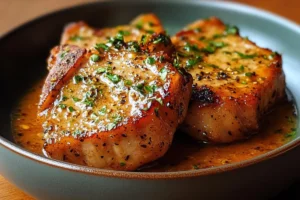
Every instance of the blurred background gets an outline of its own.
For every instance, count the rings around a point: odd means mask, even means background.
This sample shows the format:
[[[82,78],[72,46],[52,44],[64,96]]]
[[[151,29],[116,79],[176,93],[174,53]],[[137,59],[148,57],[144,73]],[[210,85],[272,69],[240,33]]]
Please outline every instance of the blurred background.
[[[74,5],[81,4],[87,2],[92,2],[97,0],[0,0],[0,35],[25,22],[36,17],[49,12]],[[300,8],[300,0],[231,0],[233,1],[247,4],[273,12],[292,20],[299,24],[300,22],[299,8]]]
[[[2,35],[16,27],[26,22],[39,16],[53,11],[72,6],[88,2],[93,2],[97,0],[0,0],[0,35]],[[247,4],[259,8],[267,10],[282,16],[291,20],[300,25],[300,16],[299,12],[300,4],[300,0],[233,0],[231,1]],[[32,200],[32,198],[28,196],[18,189],[10,184],[0,175],[0,200]],[[300,193],[300,183],[296,183],[285,191],[282,192],[275,200],[284,199],[299,199]]]

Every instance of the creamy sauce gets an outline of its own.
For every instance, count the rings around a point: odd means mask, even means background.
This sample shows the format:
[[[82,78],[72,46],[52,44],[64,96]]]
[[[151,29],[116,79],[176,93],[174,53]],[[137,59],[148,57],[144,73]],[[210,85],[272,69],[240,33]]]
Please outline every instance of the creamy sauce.
[[[295,136],[296,130],[296,124],[297,118],[293,104],[286,101],[279,105],[266,117],[261,130],[258,134],[247,140],[233,144],[223,145],[200,144],[192,140],[178,131],[175,135],[174,141],[170,149],[164,157],[146,166],[137,171],[156,171],[160,172],[169,171],[195,170],[228,164],[250,159],[256,156],[263,154],[279,147],[289,141]],[[43,139],[43,132],[42,123],[37,117],[37,106],[43,82],[40,82],[27,93],[20,102],[13,114],[12,122],[14,133],[15,142],[31,152],[43,155],[42,151],[44,142]]]

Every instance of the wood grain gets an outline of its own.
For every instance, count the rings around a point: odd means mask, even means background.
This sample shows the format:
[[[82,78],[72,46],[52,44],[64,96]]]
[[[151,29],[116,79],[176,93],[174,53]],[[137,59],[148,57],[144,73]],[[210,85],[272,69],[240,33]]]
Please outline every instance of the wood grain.
[[[19,25],[42,14],[43,14],[66,7],[79,4],[86,2],[91,2],[95,0],[62,0],[58,1],[54,0],[0,0],[0,35],[1,35]],[[300,16],[298,12],[300,5],[300,1],[298,0],[256,0],[237,0],[237,2],[245,3],[256,7],[265,9],[283,16],[300,24]],[[33,200],[33,198],[29,196],[8,182],[0,175],[0,200]]]

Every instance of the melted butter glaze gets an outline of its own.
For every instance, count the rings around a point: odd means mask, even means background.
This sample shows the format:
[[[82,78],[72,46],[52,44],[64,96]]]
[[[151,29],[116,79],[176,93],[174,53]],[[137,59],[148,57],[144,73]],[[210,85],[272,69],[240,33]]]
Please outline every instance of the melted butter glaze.
[[[236,143],[224,145],[220,145],[202,144],[194,142],[193,140],[179,132],[175,136],[173,143],[170,149],[164,157],[138,170],[140,171],[155,171],[162,172],[171,171],[194,170],[224,165],[250,159],[256,156],[263,154],[279,147],[292,139],[295,133],[297,117],[295,114],[295,109],[292,103],[287,101],[277,106],[265,119],[263,127],[259,133],[247,140]],[[43,137],[43,131],[40,120],[37,116],[37,104],[39,100],[39,95],[41,91],[42,81],[28,92],[20,102],[13,114],[13,119],[12,124],[14,128],[14,137],[17,144],[32,152],[43,155],[42,151],[44,142]]]

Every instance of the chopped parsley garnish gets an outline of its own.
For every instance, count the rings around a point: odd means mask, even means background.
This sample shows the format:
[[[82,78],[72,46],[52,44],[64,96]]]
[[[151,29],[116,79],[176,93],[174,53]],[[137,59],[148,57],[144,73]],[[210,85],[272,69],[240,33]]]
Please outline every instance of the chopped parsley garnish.
[[[83,133],[79,130],[75,130],[73,133],[73,136],[77,136]]]
[[[117,40],[123,41],[124,39],[123,35],[119,33],[115,36],[116,41]]]
[[[139,44],[135,41],[131,41],[133,42],[128,42],[128,48],[133,51],[135,52],[139,52],[141,50]]]
[[[106,75],[109,80],[116,84],[117,83],[121,80],[120,76],[115,74],[109,73],[106,74]]]
[[[141,40],[141,42],[144,46],[147,42],[148,38],[146,35],[142,35]]]
[[[60,55],[61,60],[63,58],[64,58],[68,51],[63,51]]]
[[[99,115],[105,115],[107,111],[107,110],[106,106],[103,106],[98,112]]]
[[[249,59],[257,57],[257,54],[244,54],[240,52],[236,51],[235,53],[236,53],[241,57],[239,58],[245,59]]]
[[[165,45],[169,45],[171,42],[170,38],[167,36],[163,34],[159,34],[158,37],[153,40],[153,44],[163,43]]]
[[[156,86],[154,85],[146,85],[148,86],[144,86],[144,88],[147,92],[152,93],[154,93],[156,88]]]
[[[132,81],[130,80],[124,80],[124,84],[127,86],[131,86],[132,85]]]
[[[86,39],[84,37],[77,35],[75,35],[69,38],[71,39],[69,40],[74,41],[80,41]]]
[[[286,138],[294,137],[296,134],[296,129],[294,128],[292,128],[290,133],[288,133],[285,135],[285,139]]]
[[[159,58],[159,62],[163,62],[165,59],[163,55],[162,54]]]
[[[208,43],[212,46],[213,46],[217,48],[221,48],[227,46],[227,44],[223,42],[210,41],[212,42]]]
[[[195,59],[188,59],[186,62],[186,68],[189,69],[193,67],[195,65],[199,63],[202,59],[202,57],[200,56],[196,56]]]
[[[66,104],[59,104],[59,107],[63,109],[65,109],[67,107]]]
[[[255,72],[247,72],[246,71],[245,76],[250,77],[255,76]]]
[[[139,22],[134,26],[138,29],[141,30],[143,27],[143,22],[141,21]]]
[[[83,80],[83,77],[79,75],[75,75],[73,78],[73,83],[76,84],[77,84]]]
[[[239,29],[235,26],[226,25],[225,35],[234,35],[238,33],[239,31]]]
[[[94,55],[91,55],[90,60],[92,60],[94,62],[98,62],[100,60],[100,56],[96,54],[92,54]]]
[[[116,124],[114,123],[109,123],[108,125],[107,123],[107,128],[109,131],[116,127]]]
[[[127,36],[131,34],[130,33],[129,31],[120,30],[118,33],[123,36]]]
[[[239,71],[242,71],[243,72],[245,68],[244,67],[242,64],[239,69]]]
[[[93,99],[85,98],[83,102],[84,104],[90,107],[93,107],[94,105],[94,100]]]
[[[153,99],[160,103],[160,105],[163,105],[163,101],[162,98],[155,98]]]
[[[102,43],[98,43],[95,45],[95,49],[99,50],[102,49],[105,51],[109,50],[109,46],[105,45],[107,44]]]
[[[145,31],[149,34],[153,34],[155,32],[152,30],[147,30]]]
[[[206,47],[201,49],[202,52],[211,54],[215,52],[216,51],[216,47],[211,45],[209,45]]]
[[[156,25],[152,22],[150,22],[148,23],[150,27],[152,27]]]
[[[75,110],[71,105],[69,108],[68,106],[68,111],[71,112],[75,111]]]
[[[151,57],[147,57],[146,62],[147,64],[152,65],[155,63],[155,58]]]
[[[206,64],[206,66],[211,67],[215,69],[219,68],[220,67],[214,64]]]
[[[120,162],[120,166],[125,166],[127,164],[124,162]]]
[[[165,68],[163,68],[159,71],[160,77],[162,80],[165,80],[167,76],[168,72],[168,69],[164,67]]]
[[[99,68],[96,70],[96,74],[97,72],[98,74],[106,72],[106,68]]]
[[[117,124],[122,121],[123,117],[121,117],[121,116],[117,114],[117,115],[112,116],[112,117],[114,121],[112,121],[116,124]]]
[[[186,50],[187,52],[196,51],[194,52],[199,52],[200,51],[198,47],[195,45],[191,45],[188,43],[184,46],[184,50]]]
[[[72,98],[74,102],[78,102],[82,100],[76,97],[72,97]]]
[[[143,92],[144,87],[144,83],[140,83],[135,86],[133,86],[133,89],[141,93],[142,94],[144,94],[144,90]]]
[[[61,101],[66,101],[68,98],[69,97],[63,96],[62,95]]]

